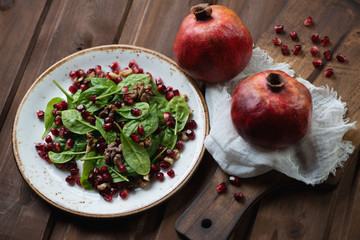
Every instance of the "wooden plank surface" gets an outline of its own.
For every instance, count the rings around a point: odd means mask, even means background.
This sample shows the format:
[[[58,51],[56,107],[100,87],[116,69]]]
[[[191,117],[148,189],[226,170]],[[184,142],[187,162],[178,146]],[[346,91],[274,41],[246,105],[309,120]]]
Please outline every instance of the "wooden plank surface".
[[[359,64],[357,60],[360,50],[360,1],[309,1],[284,0],[280,1],[251,0],[231,1],[224,0],[212,1],[192,0],[188,1],[134,0],[111,1],[91,0],[73,1],[55,1],[49,0],[23,1],[1,0],[0,5],[0,52],[2,56],[0,67],[1,72],[9,72],[0,82],[1,89],[5,89],[0,95],[0,120],[2,144],[0,148],[2,159],[0,163],[0,181],[7,184],[0,185],[0,192],[5,193],[0,199],[0,238],[21,239],[25,236],[30,239],[179,239],[174,227],[177,219],[195,199],[210,181],[218,166],[207,152],[194,177],[184,188],[163,204],[137,215],[123,218],[108,220],[85,219],[64,213],[46,204],[30,190],[19,174],[12,153],[11,144],[11,128],[16,109],[22,97],[37,76],[56,61],[78,50],[93,46],[113,43],[132,44],[152,49],[173,58],[172,46],[179,26],[192,5],[202,2],[216,3],[228,6],[238,13],[251,32],[256,45],[266,50],[278,62],[289,62],[298,74],[319,86],[327,84],[338,92],[349,108],[348,117],[359,120]],[[230,239],[360,239],[360,232],[358,227],[360,208],[359,200],[360,196],[359,171],[357,164],[357,154],[352,154],[349,169],[335,191],[320,192],[310,188],[290,189],[276,192],[262,199],[248,215],[239,222]],[[341,52],[348,57],[350,63],[340,64],[334,59],[326,63],[326,67],[332,67],[335,71],[335,77],[329,79],[324,77],[323,70],[314,69],[311,63],[313,58],[308,51],[312,44],[309,39],[313,32],[329,36],[331,44],[327,48],[335,53]],[[297,31],[300,37],[299,44],[303,45],[304,53],[298,56],[283,56],[278,47],[274,47],[271,42],[275,34],[272,27],[276,24],[285,24],[286,34],[280,36],[290,47],[295,44],[288,36],[289,31]],[[353,130],[347,134],[345,138],[353,141],[356,146],[360,146],[359,130]],[[309,16],[313,16],[315,24],[308,28],[303,26],[303,20]],[[324,48],[318,46],[322,53]]]

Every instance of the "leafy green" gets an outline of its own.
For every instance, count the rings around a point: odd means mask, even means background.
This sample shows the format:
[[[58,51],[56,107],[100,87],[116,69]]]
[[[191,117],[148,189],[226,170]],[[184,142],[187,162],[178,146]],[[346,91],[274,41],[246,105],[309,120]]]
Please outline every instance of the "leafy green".
[[[174,96],[169,102],[166,107],[166,111],[170,113],[175,119],[176,120],[175,129],[174,128],[175,135],[184,128],[188,119],[189,115],[189,108],[184,98],[178,96]]]
[[[62,121],[65,127],[71,131],[71,132],[79,134],[85,134],[92,131],[97,130],[98,130],[97,127],[93,126],[89,123],[83,120],[81,115],[80,112],[74,109],[70,109],[68,110],[62,111]]]
[[[157,149],[160,146],[161,136],[158,134],[151,137],[151,145],[148,147],[146,149],[150,157],[151,157],[155,154]]]
[[[67,98],[68,106],[68,108],[72,108],[74,104],[73,105],[74,100],[72,96],[67,92],[58,84],[56,80],[53,80],[54,84],[64,93]]]
[[[127,183],[129,180],[126,176],[119,172],[119,170],[115,167],[107,166],[108,169],[114,183],[126,181]]]
[[[98,130],[104,138],[107,143],[109,144],[115,141],[116,139],[116,132],[114,131],[105,131],[102,126],[104,125],[104,120],[96,116],[95,115],[96,121],[95,123]]]
[[[152,96],[149,102],[150,106],[157,104],[157,106],[158,118],[159,118],[161,123],[164,124],[165,122],[165,121],[162,116],[163,116],[163,113],[167,110],[165,110],[168,103],[164,95],[160,95],[162,96]]]
[[[48,155],[50,159],[53,163],[64,163],[69,161],[74,157],[78,155],[82,155],[85,154],[85,150],[84,152],[80,152],[66,151],[60,152],[58,153],[50,151],[48,154]]]
[[[161,141],[161,145],[165,146],[169,149],[173,149],[177,141],[177,135],[174,135],[174,133],[170,128],[166,128],[164,131],[165,133]]]
[[[80,180],[80,182],[82,186],[85,190],[90,190],[93,188],[91,184],[88,181],[88,177],[89,175],[92,171],[96,165],[96,161],[95,159],[93,160],[89,160],[84,162],[83,165],[83,169],[82,174]],[[93,151],[92,151],[87,154],[87,157],[95,157],[96,155],[97,154]]]
[[[54,122],[55,117],[52,114],[52,112],[54,109],[53,105],[57,103],[59,103],[64,100],[63,99],[59,97],[56,97],[52,99],[48,102],[45,112],[44,113],[45,133],[44,131],[42,138],[44,138],[46,134],[50,131],[51,128],[56,126],[56,124]]]
[[[131,106],[124,106],[116,110],[120,115],[128,119],[138,119],[143,117],[146,116],[149,111],[150,107],[148,103],[146,102],[138,102]],[[134,108],[139,109],[141,110],[141,114],[138,116],[136,116],[132,115],[131,110]]]

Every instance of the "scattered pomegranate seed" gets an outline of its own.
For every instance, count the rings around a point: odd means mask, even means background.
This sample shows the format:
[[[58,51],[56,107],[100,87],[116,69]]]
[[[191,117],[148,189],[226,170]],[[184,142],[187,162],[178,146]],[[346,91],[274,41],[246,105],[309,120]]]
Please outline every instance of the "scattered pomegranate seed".
[[[164,112],[163,114],[163,118],[164,120],[168,120],[171,116],[172,115],[168,112]]]
[[[314,43],[318,43],[319,41],[319,34],[318,33],[314,33],[311,37],[312,42]]]
[[[312,48],[311,46],[310,53],[314,56],[318,55],[319,51],[319,49],[315,46],[313,46]]]
[[[166,91],[166,86],[161,84],[160,83],[157,87],[157,90],[161,93],[165,93]]]
[[[37,116],[39,120],[44,120],[44,111],[40,110],[37,111]]]
[[[80,179],[81,181],[81,178],[79,177],[77,178],[76,179],[76,184],[80,187],[82,187]]]
[[[160,169],[157,165],[153,164],[151,166],[151,172],[156,173],[160,171]]]
[[[117,61],[113,62],[110,66],[110,67],[113,71],[119,68],[119,65]]]
[[[121,172],[119,173],[123,173],[127,172],[127,168],[126,168],[125,164],[118,164],[117,166],[119,171]]]
[[[317,59],[312,62],[314,67],[316,67],[317,68],[322,66],[322,61],[318,59]]]
[[[62,123],[62,121],[61,116],[56,116],[54,120],[55,124],[57,125],[61,125]]]
[[[170,178],[174,178],[175,177],[175,173],[173,169],[171,169],[167,171],[167,174]]]
[[[112,197],[111,194],[104,193],[102,196],[103,196],[104,200],[108,202],[112,201]]]
[[[68,109],[68,103],[65,101],[61,101],[60,103],[62,106],[63,111],[64,110]]]
[[[100,65],[96,65],[94,69],[95,73],[98,75],[100,75],[102,73],[102,69]]]
[[[128,65],[129,67],[130,68],[131,68],[136,65],[136,64],[135,60],[131,60]]]
[[[126,182],[124,185],[125,189],[130,192],[134,191],[135,190],[135,186],[131,183],[130,182]]]
[[[298,36],[296,32],[292,31],[293,32],[289,32],[291,33],[289,34],[292,40],[295,40],[293,41],[297,40]]]
[[[175,148],[178,149],[179,151],[183,150],[184,146],[183,141],[180,140],[176,143]]]
[[[301,45],[295,45],[292,49],[292,51],[294,55],[299,55],[297,54],[301,53],[302,50]]]
[[[84,70],[80,69],[79,68],[76,72],[77,77],[82,77],[84,74],[85,76],[85,74]]]
[[[130,137],[133,141],[138,142],[140,141],[140,139],[139,135],[135,133],[131,133],[130,136]]]
[[[73,79],[77,77],[76,72],[74,71],[70,71],[69,76]]]
[[[187,129],[185,133],[188,138],[192,140],[196,139],[195,138],[195,134],[193,130],[189,129]]]
[[[169,91],[168,93],[167,91],[166,98],[169,102],[175,95],[173,91]]]
[[[70,149],[73,147],[75,142],[73,141],[75,140],[69,139],[66,141],[66,147]]]
[[[115,121],[116,120],[112,117],[106,117],[104,120],[105,123],[111,123]]]
[[[71,175],[68,175],[65,180],[68,184],[73,185],[75,183],[76,177]]]
[[[170,117],[165,123],[166,126],[170,128],[174,128],[176,123],[176,122],[174,117]]]
[[[331,60],[332,56],[331,52],[328,50],[323,53],[323,54],[325,58],[325,59],[330,60]]]
[[[157,77],[156,79],[155,77],[155,82],[157,86],[160,85],[164,85],[164,83],[161,77]]]
[[[171,165],[167,162],[163,161],[160,162],[160,167],[163,169],[168,169],[170,166]]]
[[[286,45],[282,45],[281,50],[282,54],[285,55],[289,55],[288,46]]]
[[[220,183],[220,184],[216,186],[216,189],[218,193],[222,193],[226,192],[227,187],[226,186],[225,182],[224,182]]]
[[[312,17],[308,17],[304,22],[305,27],[306,26],[310,26],[313,22],[313,21]]]
[[[84,84],[81,84],[80,87],[81,90],[84,91],[88,89],[88,86]]]
[[[275,27],[274,28],[276,33],[278,34],[283,33],[284,27],[283,25],[275,25]]]
[[[106,131],[109,131],[113,129],[113,127],[112,123],[106,123],[103,125],[103,129]]]
[[[195,120],[191,120],[187,121],[187,122],[185,126],[188,130],[189,129],[195,130],[197,128],[197,124]]]
[[[274,37],[273,40],[273,44],[276,46],[283,44],[282,43],[281,39],[277,37]]]
[[[77,90],[74,86],[71,86],[70,85],[69,90],[72,94],[74,94],[78,91]]]
[[[334,74],[334,70],[331,68],[329,68],[325,70],[325,76],[329,78],[330,77]]]
[[[54,142],[54,149],[56,152],[60,152],[61,151],[61,147],[59,142],[55,141],[57,142]]]
[[[157,172],[156,174],[156,178],[161,182],[163,182],[165,180],[164,175],[162,172]]]
[[[132,108],[131,110],[131,114],[134,116],[136,116],[136,117],[141,115],[142,111],[141,110],[136,108]]]
[[[139,124],[137,130],[137,131],[140,136],[144,136],[145,135],[145,131],[143,125],[141,124]]]
[[[347,58],[343,55],[339,53],[338,53],[336,57],[339,62],[346,62],[347,60]]]
[[[47,143],[51,143],[53,141],[51,136],[49,135],[48,134],[45,138],[45,142]]]
[[[234,198],[236,201],[240,201],[244,199],[244,194],[241,192],[237,193],[234,194]]]
[[[240,178],[239,178],[235,176],[229,176],[229,181],[232,185],[237,186],[241,185],[240,184]]]
[[[329,37],[325,36],[321,39],[321,45],[324,47],[328,45],[329,41]]]
[[[128,197],[128,193],[127,190],[124,189],[120,191],[119,195],[123,200],[127,198]]]

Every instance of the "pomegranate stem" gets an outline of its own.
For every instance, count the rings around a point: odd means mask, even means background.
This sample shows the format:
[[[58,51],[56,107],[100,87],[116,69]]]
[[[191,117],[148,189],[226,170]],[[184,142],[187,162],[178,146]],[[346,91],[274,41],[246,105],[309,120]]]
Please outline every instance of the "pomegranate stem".
[[[211,18],[212,9],[209,5],[208,3],[202,3],[204,4],[199,4],[192,7],[190,10],[195,16],[197,21],[204,21],[210,18]]]

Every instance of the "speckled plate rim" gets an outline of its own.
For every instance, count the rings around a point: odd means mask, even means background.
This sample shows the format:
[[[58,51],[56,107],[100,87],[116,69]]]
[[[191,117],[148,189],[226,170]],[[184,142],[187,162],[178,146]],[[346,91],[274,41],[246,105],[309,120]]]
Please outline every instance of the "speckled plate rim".
[[[158,205],[171,197],[186,184],[195,172],[201,161],[205,151],[205,147],[203,143],[206,137],[209,133],[209,118],[207,106],[204,98],[196,83],[183,72],[173,60],[153,50],[133,45],[119,44],[115,44],[111,45],[103,45],[85,49],[70,55],[60,60],[51,66],[40,75],[34,82],[27,91],[18,107],[13,125],[12,136],[12,143],[15,160],[20,173],[25,181],[35,193],[48,203],[53,206],[69,213],[86,217],[99,218],[111,218],[128,216],[139,213]],[[184,76],[194,89],[202,104],[202,109],[204,110],[205,136],[202,140],[202,147],[199,155],[193,167],[187,175],[171,192],[154,202],[150,204],[135,210],[122,213],[106,214],[95,214],[85,213],[67,208],[56,203],[45,195],[34,186],[32,185],[30,181],[21,169],[22,162],[19,154],[18,143],[16,136],[16,127],[19,121],[19,117],[22,107],[37,84],[45,78],[51,72],[68,61],[79,56],[92,52],[110,50],[115,50],[117,49],[139,50],[155,56],[165,61],[171,65],[184,75]]]

